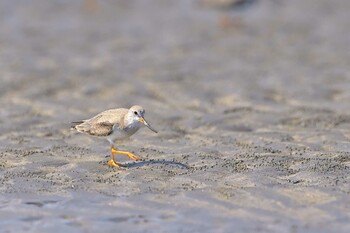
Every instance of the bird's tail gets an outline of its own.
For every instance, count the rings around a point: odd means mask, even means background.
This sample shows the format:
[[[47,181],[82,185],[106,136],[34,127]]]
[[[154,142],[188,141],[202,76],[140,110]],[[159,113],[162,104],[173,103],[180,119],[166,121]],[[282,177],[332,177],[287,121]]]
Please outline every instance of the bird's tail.
[[[71,129],[77,129],[76,126],[81,124],[85,122],[83,121],[74,121],[76,122],[71,122]]]

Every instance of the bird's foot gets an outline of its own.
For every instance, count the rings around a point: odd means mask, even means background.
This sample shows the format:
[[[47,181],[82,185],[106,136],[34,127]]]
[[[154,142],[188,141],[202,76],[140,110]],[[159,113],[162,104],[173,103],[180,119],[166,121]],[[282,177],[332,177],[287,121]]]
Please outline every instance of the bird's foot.
[[[111,166],[118,167],[116,168],[126,167],[126,166],[116,162],[115,161],[111,159],[112,160],[109,160],[107,164]]]
[[[130,158],[136,161],[141,161],[141,158],[140,158],[133,154],[129,152],[128,152],[124,155],[126,155]]]
[[[127,156],[132,159],[136,161],[141,161],[141,158],[138,157],[130,152],[124,151],[119,151],[112,147],[111,150],[112,154],[122,154]]]

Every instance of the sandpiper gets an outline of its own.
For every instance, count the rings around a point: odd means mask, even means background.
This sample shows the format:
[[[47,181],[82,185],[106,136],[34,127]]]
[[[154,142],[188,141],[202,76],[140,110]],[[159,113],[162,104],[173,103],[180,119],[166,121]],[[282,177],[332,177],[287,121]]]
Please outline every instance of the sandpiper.
[[[85,133],[93,136],[104,137],[108,140],[111,146],[111,160],[107,161],[109,165],[117,167],[124,167],[126,166],[116,162],[114,158],[114,154],[122,154],[127,156],[132,159],[138,161],[142,159],[133,154],[129,152],[125,151],[120,151],[115,149],[114,145],[117,140],[124,139],[129,137],[138,131],[140,127],[144,125],[157,134],[157,131],[150,126],[147,122],[144,117],[145,111],[141,106],[135,105],[129,109],[123,108],[112,109],[104,111],[89,119],[80,121],[72,122],[72,128],[76,130],[81,133]]]

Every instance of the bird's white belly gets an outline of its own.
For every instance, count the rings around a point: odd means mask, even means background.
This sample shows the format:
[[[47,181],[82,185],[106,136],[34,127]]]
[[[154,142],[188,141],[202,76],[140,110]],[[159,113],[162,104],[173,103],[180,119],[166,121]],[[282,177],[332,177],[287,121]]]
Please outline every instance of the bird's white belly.
[[[110,143],[114,143],[115,141],[125,139],[129,137],[135,133],[140,128],[138,127],[131,127],[133,128],[129,128],[126,130],[114,129],[112,134],[107,137],[107,138]]]

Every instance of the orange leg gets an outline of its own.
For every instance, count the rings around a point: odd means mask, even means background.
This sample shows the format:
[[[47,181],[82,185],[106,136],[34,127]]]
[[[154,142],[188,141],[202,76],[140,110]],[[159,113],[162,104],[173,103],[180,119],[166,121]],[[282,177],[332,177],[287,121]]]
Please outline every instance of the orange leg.
[[[112,146],[111,149],[112,154],[113,158],[114,161],[114,154],[122,154],[127,156],[132,159],[136,161],[140,161],[141,159],[135,155],[129,152],[123,151],[119,151],[114,148],[114,146]]]
[[[124,167],[125,167],[125,166],[121,164],[116,162],[114,158],[114,153],[112,153],[111,156],[111,160],[109,160],[107,164],[111,166],[118,167],[116,168]]]
[[[133,154],[129,152],[123,151],[119,151],[114,148],[114,146],[111,146],[111,160],[108,161],[108,165],[113,166],[118,168],[122,167],[126,167],[126,166],[116,162],[114,156],[116,154],[122,154],[128,156],[128,157],[137,161],[141,160],[140,158]]]

